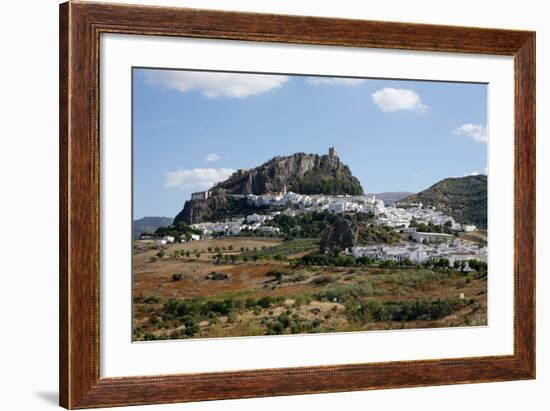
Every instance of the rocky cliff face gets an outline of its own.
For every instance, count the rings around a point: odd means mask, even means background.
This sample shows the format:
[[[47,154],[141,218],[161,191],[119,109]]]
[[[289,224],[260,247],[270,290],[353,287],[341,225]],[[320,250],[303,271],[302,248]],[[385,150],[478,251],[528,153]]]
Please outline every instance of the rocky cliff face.
[[[297,193],[308,194],[351,194],[356,195],[363,194],[363,190],[359,182],[351,173],[348,167],[341,162],[337,156],[297,153],[286,157],[276,157],[256,168],[249,170],[241,170],[233,174],[229,179],[216,185],[217,188],[221,188],[232,194],[254,194],[259,195],[274,192],[281,192],[286,189]]]
[[[320,249],[322,252],[326,252],[336,248],[343,250],[349,247],[352,247],[354,243],[354,239],[355,235],[352,228],[352,224],[347,219],[340,217],[335,223],[327,227],[322,234],[320,245]]]
[[[320,248],[321,252],[327,252],[335,249],[344,250],[355,245],[379,244],[381,243],[390,244],[395,243],[400,241],[400,235],[391,228],[372,224],[374,217],[366,217],[358,218],[358,215],[349,215],[338,216],[335,222],[327,226],[321,235]]]
[[[205,200],[190,200],[186,201],[183,209],[174,219],[174,225],[181,221],[189,224],[193,224],[216,219],[216,213],[219,213],[232,207],[235,201],[235,200],[229,197],[223,189],[213,189],[210,197]]]
[[[363,194],[363,189],[358,179],[353,176],[348,166],[342,163],[337,155],[323,155],[299,153],[284,157],[276,157],[253,169],[237,171],[226,180],[217,184],[211,189],[209,198],[202,200],[187,200],[183,209],[174,219],[175,224],[182,221],[188,224],[193,224],[205,221],[212,221],[229,216],[237,210],[245,212],[246,204],[242,201],[233,198],[227,194],[251,194],[260,195],[270,193],[279,193],[285,190],[303,194],[342,194],[359,195]]]

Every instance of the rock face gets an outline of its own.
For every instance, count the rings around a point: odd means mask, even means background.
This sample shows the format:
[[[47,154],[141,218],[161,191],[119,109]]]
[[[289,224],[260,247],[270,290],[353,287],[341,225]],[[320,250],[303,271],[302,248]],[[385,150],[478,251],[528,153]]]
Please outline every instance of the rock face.
[[[190,224],[194,224],[214,218],[216,212],[230,208],[233,204],[235,200],[228,196],[224,190],[220,189],[214,189],[208,199],[202,200],[199,199],[186,201],[183,209],[174,219],[174,225],[181,221]]]
[[[254,194],[259,195],[268,193],[281,192],[285,190],[303,194],[345,194],[358,195],[363,194],[363,190],[358,179],[353,176],[348,166],[344,165],[336,155],[324,155],[298,153],[285,157],[276,157],[256,168],[249,170],[240,170],[225,181],[219,183],[214,187],[223,189],[232,194]]]
[[[320,250],[324,252],[338,248],[343,250],[354,245],[354,234],[351,223],[346,219],[341,217],[333,224],[326,228],[322,235],[320,245]]]
[[[231,175],[228,179],[215,185],[212,189],[208,190],[209,196],[205,199],[194,199],[186,201],[183,210],[174,218],[174,225],[181,221],[190,224],[216,220],[226,217],[239,210],[243,212],[249,211],[244,200],[240,200],[230,196],[251,194],[258,195],[288,191],[303,194],[340,194],[359,195],[363,194],[363,189],[358,179],[352,175],[349,167],[342,163],[336,154],[325,155],[297,153],[286,157],[278,156],[255,168],[248,170],[240,170]]]
[[[405,198],[403,202],[422,202],[424,206],[433,206],[454,218],[458,223],[473,224],[481,228],[487,228],[487,175],[476,175],[459,178],[448,178],[440,181],[429,188],[415,195]]]

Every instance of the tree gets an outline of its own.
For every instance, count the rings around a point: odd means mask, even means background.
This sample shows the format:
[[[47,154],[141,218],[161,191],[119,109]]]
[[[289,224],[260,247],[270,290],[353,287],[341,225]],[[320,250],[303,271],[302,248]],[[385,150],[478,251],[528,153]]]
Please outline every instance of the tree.
[[[187,317],[184,322],[185,327],[185,331],[184,331],[186,336],[191,337],[196,333],[199,331],[199,325],[197,319],[193,317]]]
[[[270,271],[265,275],[274,277],[276,281],[281,282],[281,281],[286,273],[282,271],[276,270],[272,270],[274,271]]]

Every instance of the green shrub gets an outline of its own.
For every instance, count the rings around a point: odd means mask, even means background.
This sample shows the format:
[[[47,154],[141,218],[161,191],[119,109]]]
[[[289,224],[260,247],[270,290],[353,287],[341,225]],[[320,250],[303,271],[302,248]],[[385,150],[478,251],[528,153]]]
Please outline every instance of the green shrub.
[[[440,319],[446,317],[464,306],[464,302],[457,299],[437,300],[417,300],[413,301],[390,301],[383,304],[377,301],[349,301],[346,305],[346,313],[349,320],[361,322],[378,321],[388,322],[389,321],[401,322],[418,321],[431,321]]]
[[[267,308],[271,306],[273,303],[273,299],[269,296],[264,296],[257,301],[257,305],[263,308]]]
[[[280,282],[286,274],[285,272],[278,270],[272,270],[268,272],[267,271],[266,276],[270,276],[275,278],[276,280]]]
[[[327,275],[324,275],[313,278],[310,282],[315,285],[322,286],[332,283],[336,281],[336,277]]]
[[[199,324],[197,319],[193,317],[188,317],[184,322],[185,328],[184,332],[187,337],[191,337],[199,331]]]

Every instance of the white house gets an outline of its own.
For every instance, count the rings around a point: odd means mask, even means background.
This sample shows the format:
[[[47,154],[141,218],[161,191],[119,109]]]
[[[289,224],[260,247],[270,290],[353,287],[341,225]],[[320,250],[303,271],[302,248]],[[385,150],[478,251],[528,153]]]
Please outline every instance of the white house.
[[[261,232],[273,234],[279,234],[280,232],[280,228],[278,227],[266,226],[262,226],[258,228]]]
[[[355,246],[351,248],[351,253],[354,258],[366,257],[374,259],[380,259],[383,255],[382,247],[378,246]]]
[[[417,249],[412,251],[411,251],[409,255],[409,259],[414,262],[424,263],[427,259],[428,261],[428,254],[425,250],[421,249]]]
[[[272,217],[268,215],[262,215],[254,213],[254,214],[249,215],[246,217],[246,221],[249,223],[262,223],[271,219],[272,219]]]
[[[241,231],[243,227],[241,226],[230,226],[229,228],[228,226],[228,231],[227,231],[229,235],[237,236],[240,235]]]
[[[451,254],[445,257],[448,259],[450,268],[451,267],[453,267],[455,262],[458,261],[468,261],[476,258],[476,256],[472,254],[460,254],[456,253],[458,254]]]
[[[384,252],[384,254],[383,259],[389,261],[397,261],[395,262],[406,260],[404,259],[410,258],[410,252],[404,247],[395,247],[393,248],[387,248]]]
[[[454,237],[452,234],[438,233],[414,232],[412,235],[413,240],[419,243],[429,242],[430,243],[442,242],[451,241]]]

